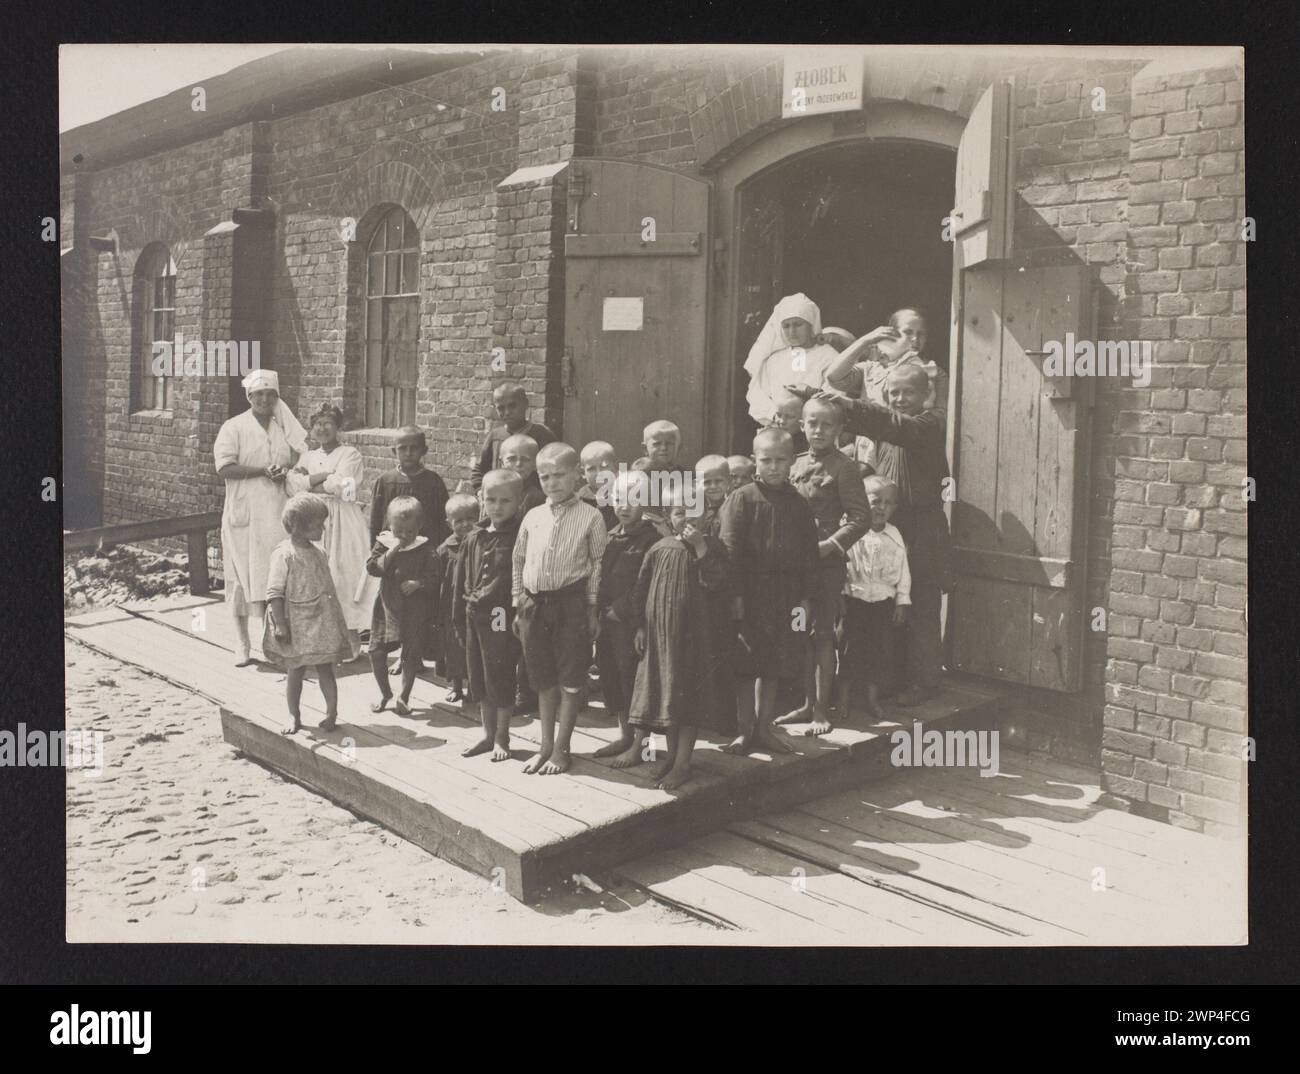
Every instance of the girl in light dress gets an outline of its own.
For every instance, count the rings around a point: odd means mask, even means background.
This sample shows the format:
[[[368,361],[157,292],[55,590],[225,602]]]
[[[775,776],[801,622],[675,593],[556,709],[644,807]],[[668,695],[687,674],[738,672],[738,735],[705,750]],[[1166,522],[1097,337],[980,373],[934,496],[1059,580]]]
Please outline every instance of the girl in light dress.
[[[347,629],[325,555],[314,542],[320,542],[329,511],[323,499],[304,492],[291,498],[282,513],[282,524],[289,536],[271,552],[266,588],[267,610],[262,647],[268,659],[287,672],[286,692],[288,709],[293,721],[292,729],[283,733],[292,734],[302,729],[300,701],[305,669],[313,666],[326,704],[326,719],[318,726],[329,731],[336,727],[338,692],[332,664],[349,656],[350,648]]]
[[[348,630],[351,660],[361,654],[360,630],[368,629],[379,588],[378,580],[365,573],[365,563],[370,547],[366,515],[356,499],[363,480],[364,460],[356,448],[339,442],[339,433],[343,425],[343,412],[333,404],[323,403],[314,410],[309,421],[310,436],[317,446],[305,454],[288,476],[286,486],[289,493],[311,492],[322,498],[328,510],[321,546],[326,556]]]

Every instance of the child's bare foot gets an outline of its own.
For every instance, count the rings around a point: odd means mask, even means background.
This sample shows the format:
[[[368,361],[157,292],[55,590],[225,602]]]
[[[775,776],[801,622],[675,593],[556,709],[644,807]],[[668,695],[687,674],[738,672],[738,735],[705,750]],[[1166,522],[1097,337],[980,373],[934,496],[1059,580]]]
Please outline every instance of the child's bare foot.
[[[829,718],[819,717],[813,719],[808,729],[803,732],[806,737],[812,737],[824,735],[834,728]]]
[[[567,752],[554,751],[550,757],[538,770],[538,774],[545,775],[560,774],[566,772],[570,765],[570,758]]]
[[[292,728],[282,731],[281,734],[287,736],[292,735],[303,729],[303,725],[300,719],[295,715]]]
[[[509,743],[508,742],[494,742],[490,758],[491,762],[498,762],[510,759],[510,754]]]
[[[525,774],[534,774],[550,759],[551,750],[549,750],[540,751],[525,765],[524,770]]]
[[[771,724],[778,726],[794,723],[804,723],[812,721],[814,717],[812,708],[806,704],[796,709],[773,719]]]
[[[493,743],[491,739],[486,737],[461,751],[461,757],[473,757],[487,752],[493,749]]]
[[[627,751],[630,746],[637,744],[634,736],[621,737],[616,741],[601,747],[595,751],[592,756],[596,758],[612,757],[620,755]]]
[[[670,757],[655,768],[650,778],[654,780],[658,786],[662,786],[665,781],[674,767],[673,759]]]
[[[240,668],[253,665],[257,663],[257,660],[250,655],[247,655],[238,660],[235,664],[235,666]]]
[[[771,752],[794,753],[794,746],[783,737],[775,732],[769,727],[760,726],[755,733],[755,748],[765,748]]]
[[[336,729],[337,725],[337,715],[331,714],[318,724],[319,728],[326,731],[332,731]]]
[[[444,699],[446,703],[459,703],[464,702],[465,698],[461,685],[457,684],[450,688],[447,692]]]
[[[402,665],[400,660],[390,667],[388,673],[391,676],[400,676],[402,672]]]
[[[657,785],[660,789],[669,790],[675,789],[688,781],[691,775],[691,769],[689,764],[675,765],[658,781]]]
[[[630,743],[612,759],[611,767],[619,769],[632,767],[642,763],[641,742],[634,737]],[[596,756],[602,756],[606,747],[597,752]]]
[[[371,712],[376,713],[382,712],[392,700],[392,695],[383,696],[379,701],[372,703],[369,707]]]
[[[871,703],[866,708],[866,715],[873,721],[877,723],[882,723],[888,721],[888,716],[878,703]]]
[[[736,755],[746,755],[752,751],[754,744],[754,734],[750,732],[740,734],[729,743],[722,747],[722,751]]]
[[[399,697],[394,703],[394,710],[397,715],[402,716],[408,716],[412,713],[408,703]]]

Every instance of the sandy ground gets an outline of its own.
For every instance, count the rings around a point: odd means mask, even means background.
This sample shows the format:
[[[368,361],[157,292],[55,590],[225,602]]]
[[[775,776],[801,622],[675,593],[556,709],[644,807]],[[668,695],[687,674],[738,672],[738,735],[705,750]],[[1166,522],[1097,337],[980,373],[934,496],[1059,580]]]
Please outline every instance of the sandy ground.
[[[98,778],[70,768],[67,774],[67,938],[69,942],[190,942],[670,944],[744,943],[746,934],[724,931],[655,902],[620,884],[599,894],[583,890],[560,891],[538,907],[524,906],[483,879],[441,860],[237,754],[221,737],[218,713],[210,701],[70,641],[66,647],[67,728],[104,732],[104,769]]]

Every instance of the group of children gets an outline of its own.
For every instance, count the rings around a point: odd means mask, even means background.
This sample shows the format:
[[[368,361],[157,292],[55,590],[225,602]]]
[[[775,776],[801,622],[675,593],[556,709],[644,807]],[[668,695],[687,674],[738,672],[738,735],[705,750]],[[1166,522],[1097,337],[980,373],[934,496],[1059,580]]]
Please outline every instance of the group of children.
[[[401,686],[394,711],[407,714],[414,679],[430,655],[451,685],[448,699],[477,702],[484,737],[463,752],[505,762],[510,756],[510,719],[535,691],[542,743],[524,771],[553,775],[569,768],[572,731],[596,669],[606,709],[619,722],[620,738],[595,753],[624,768],[655,760],[651,734],[665,734],[668,747],[654,777],[667,790],[687,780],[697,732],[702,728],[730,736],[728,752],[793,749],[774,725],[806,723],[809,736],[830,731],[834,700],[883,718],[879,702],[901,662],[911,682],[898,701],[913,705],[933,690],[939,669],[939,606],[947,532],[938,485],[945,473],[942,411],[933,411],[933,385],[918,362],[898,362],[878,380],[885,403],[841,394],[833,382],[813,390],[794,385],[798,422],[781,406],[753,439],[753,457],[709,455],[683,467],[680,430],[670,420],[655,421],[643,431],[644,457],[622,465],[611,445],[598,441],[577,450],[528,420],[528,399],[520,385],[500,385],[493,398],[500,425],[490,431],[471,476],[476,495],[448,495],[442,479],[421,464],[428,445],[419,428],[400,429],[394,449],[398,468],[378,479],[372,496],[369,574],[381,580],[369,641],[380,712],[393,700],[386,658],[401,648]],[[283,515],[287,539],[273,555],[267,649],[289,668],[289,705],[296,731],[303,667],[317,666],[330,729],[338,716],[332,664],[347,648],[328,573],[318,561],[319,512],[305,493],[292,498]],[[805,696],[791,712],[777,714],[783,685]],[[871,438],[873,463],[859,462],[854,436]]]

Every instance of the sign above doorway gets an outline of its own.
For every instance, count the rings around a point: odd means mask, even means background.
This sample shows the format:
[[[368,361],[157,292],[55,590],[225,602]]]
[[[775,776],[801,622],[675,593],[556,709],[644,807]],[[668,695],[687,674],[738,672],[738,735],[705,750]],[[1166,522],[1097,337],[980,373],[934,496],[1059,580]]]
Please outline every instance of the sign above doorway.
[[[796,118],[825,113],[860,110],[863,104],[864,58],[862,53],[844,49],[833,48],[808,50],[789,53],[785,56],[783,76],[782,118]]]

